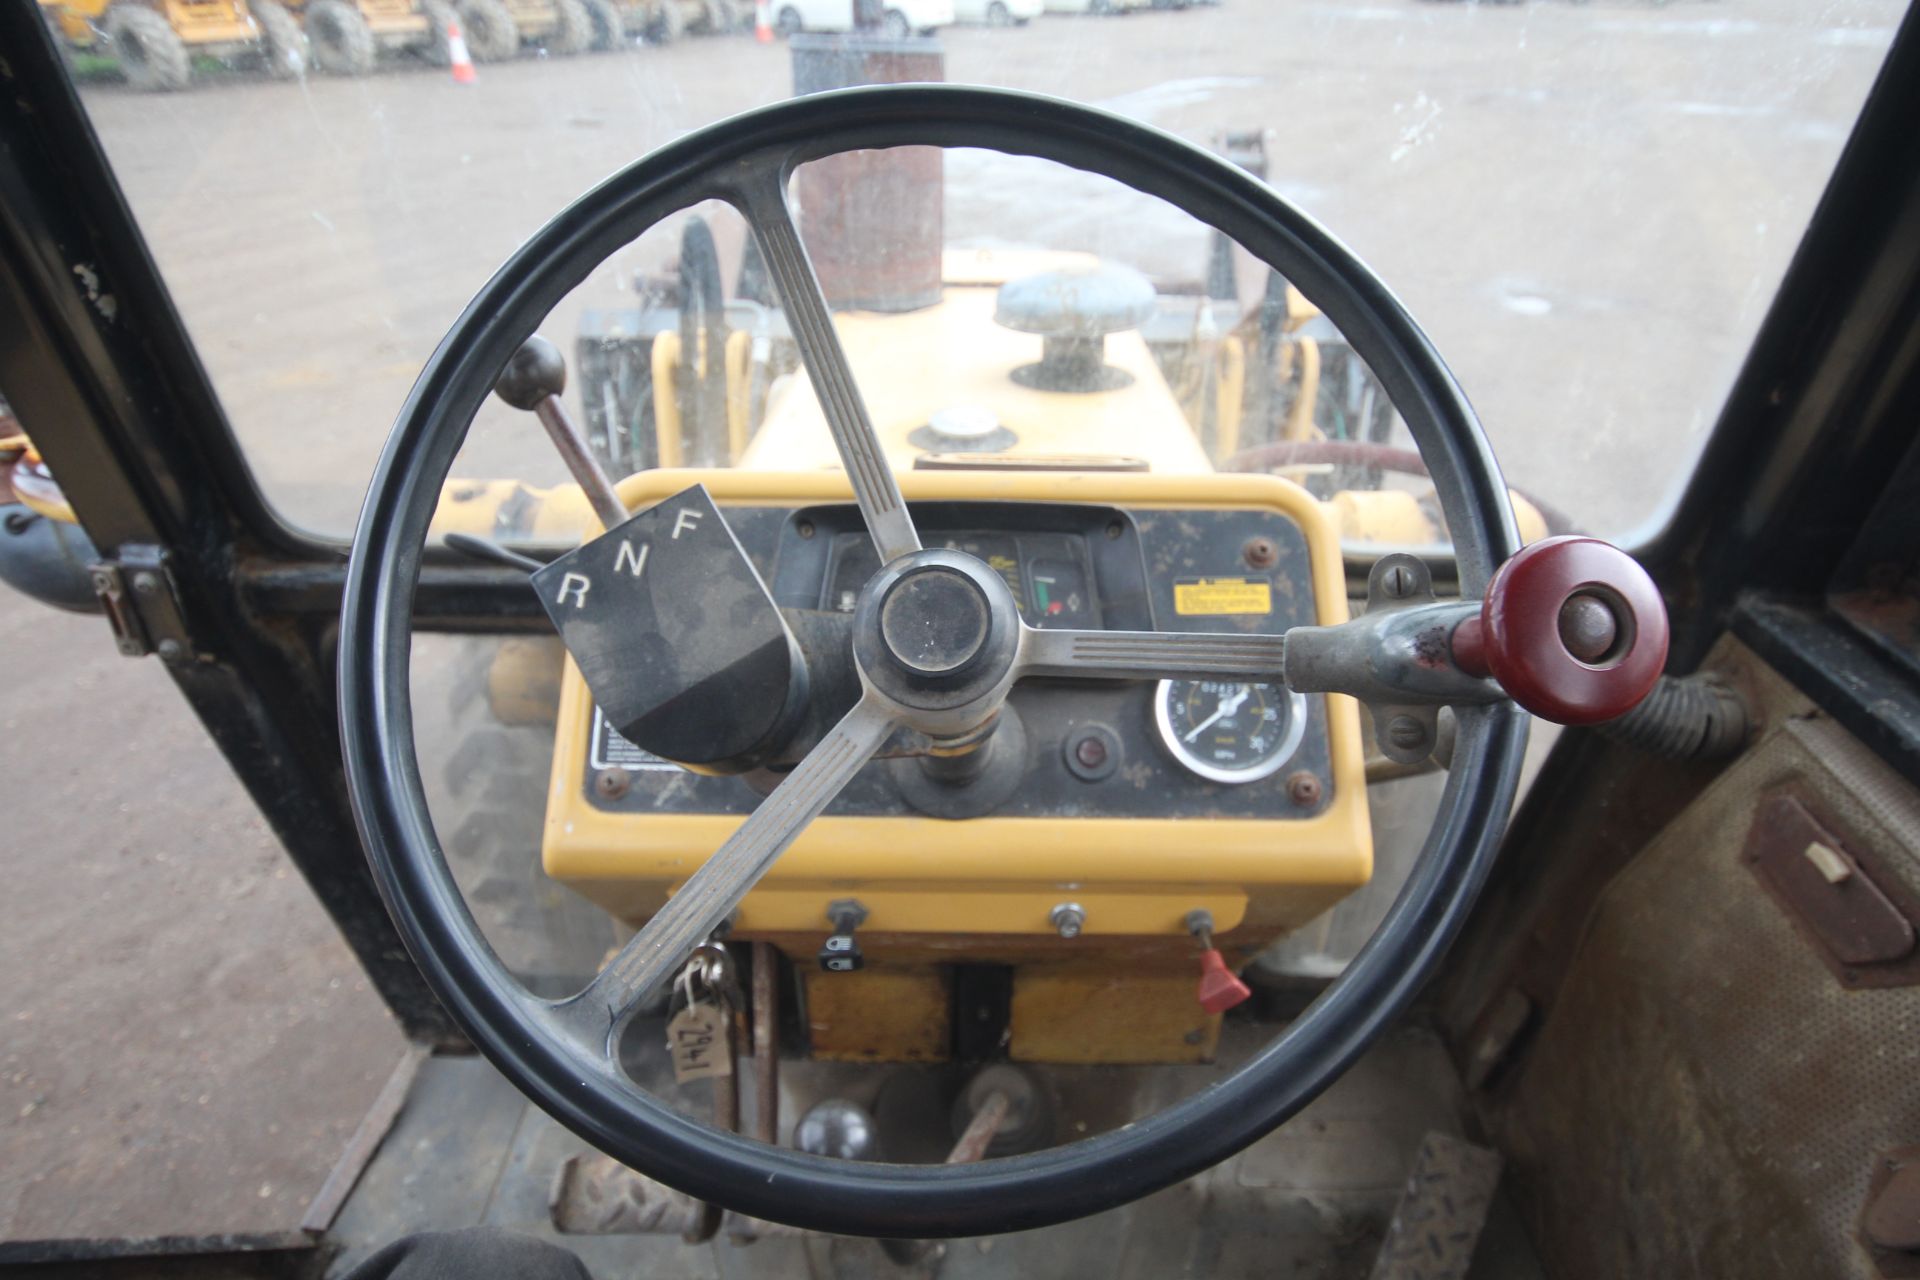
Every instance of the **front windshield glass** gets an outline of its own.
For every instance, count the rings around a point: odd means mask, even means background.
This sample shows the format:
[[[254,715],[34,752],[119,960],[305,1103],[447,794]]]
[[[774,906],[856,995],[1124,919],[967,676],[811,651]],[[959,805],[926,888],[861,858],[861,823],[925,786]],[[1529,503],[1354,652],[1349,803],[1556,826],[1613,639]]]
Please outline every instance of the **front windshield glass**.
[[[1403,297],[1476,403],[1532,533],[1567,527],[1628,539],[1657,517],[1689,469],[1821,192],[1903,12],[1896,0],[1817,4],[1340,4],[1309,0],[1165,7],[1068,0],[901,0],[901,7],[778,1],[758,13],[717,0],[468,0],[451,15],[438,3],[252,3],[253,16],[214,40],[127,0],[108,5],[47,5],[105,146],[265,492],[292,522],[333,537],[349,530],[380,445],[421,365],[471,295],[520,242],[583,190],[655,147],[733,113],[812,89],[880,80],[944,79],[1059,94],[1158,126],[1254,171],[1345,240]],[[1376,380],[1309,300],[1193,219],[1103,178],[981,151],[834,160],[796,176],[793,203],[895,463],[1043,454],[1154,471],[1273,470],[1304,482],[1334,510],[1349,543],[1417,544],[1445,537],[1402,425]],[[818,414],[737,212],[707,206],[655,226],[601,266],[541,326],[572,364],[568,401],[615,474],[661,464],[815,468]],[[489,403],[456,466],[457,489],[496,537],[566,540],[585,522],[579,504],[529,502],[566,476],[527,417]],[[1067,314],[1033,291],[1049,275],[1073,280]]]

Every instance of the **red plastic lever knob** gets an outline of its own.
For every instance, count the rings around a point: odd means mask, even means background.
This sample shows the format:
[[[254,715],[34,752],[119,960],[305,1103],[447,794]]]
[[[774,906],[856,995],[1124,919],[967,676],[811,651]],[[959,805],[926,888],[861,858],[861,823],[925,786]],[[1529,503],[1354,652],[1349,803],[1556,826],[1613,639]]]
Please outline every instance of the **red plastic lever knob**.
[[[1202,1007],[1211,1013],[1222,1013],[1250,998],[1252,990],[1227,967],[1222,955],[1217,949],[1209,947],[1201,954],[1201,973],[1197,996]]]
[[[1669,645],[1668,618],[1660,594],[1645,570],[1630,556],[1610,544],[1588,537],[1560,536],[1529,544],[1500,567],[1489,586],[1479,616],[1456,627],[1452,644],[1455,662],[1470,674],[1491,675],[1514,701],[1536,716],[1563,724],[1587,725],[1617,718],[1635,707],[1655,685],[1664,667]]]

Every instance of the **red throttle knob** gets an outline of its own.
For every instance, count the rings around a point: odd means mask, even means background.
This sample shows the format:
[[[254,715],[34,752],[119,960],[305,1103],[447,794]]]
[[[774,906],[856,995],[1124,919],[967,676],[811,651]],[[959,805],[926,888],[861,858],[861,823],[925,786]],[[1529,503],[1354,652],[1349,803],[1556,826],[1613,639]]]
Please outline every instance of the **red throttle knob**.
[[[1669,631],[1665,606],[1651,578],[1633,558],[1606,542],[1581,536],[1560,536],[1527,545],[1502,565],[1488,587],[1479,618],[1466,620],[1453,633],[1455,663],[1472,674],[1491,675],[1514,701],[1536,716],[1562,724],[1583,725],[1615,719],[1635,707],[1658,681],[1668,653]]]

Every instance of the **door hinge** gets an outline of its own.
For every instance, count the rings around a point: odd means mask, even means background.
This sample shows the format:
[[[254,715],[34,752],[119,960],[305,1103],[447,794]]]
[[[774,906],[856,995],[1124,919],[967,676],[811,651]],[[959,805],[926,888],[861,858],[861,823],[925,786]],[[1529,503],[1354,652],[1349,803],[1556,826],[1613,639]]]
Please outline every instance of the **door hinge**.
[[[139,657],[157,653],[168,664],[194,661],[198,656],[189,634],[166,549],[146,544],[124,544],[117,559],[98,562],[89,567],[92,582],[122,656]]]

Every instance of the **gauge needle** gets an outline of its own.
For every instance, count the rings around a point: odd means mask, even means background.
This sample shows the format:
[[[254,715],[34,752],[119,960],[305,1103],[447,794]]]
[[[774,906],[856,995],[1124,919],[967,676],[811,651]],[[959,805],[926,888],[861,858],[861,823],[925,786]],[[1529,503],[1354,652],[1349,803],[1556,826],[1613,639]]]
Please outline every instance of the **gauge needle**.
[[[1250,687],[1242,685],[1233,693],[1222,697],[1212,714],[1184,735],[1183,741],[1192,742],[1202,732],[1221,719],[1236,713],[1250,694]]]

